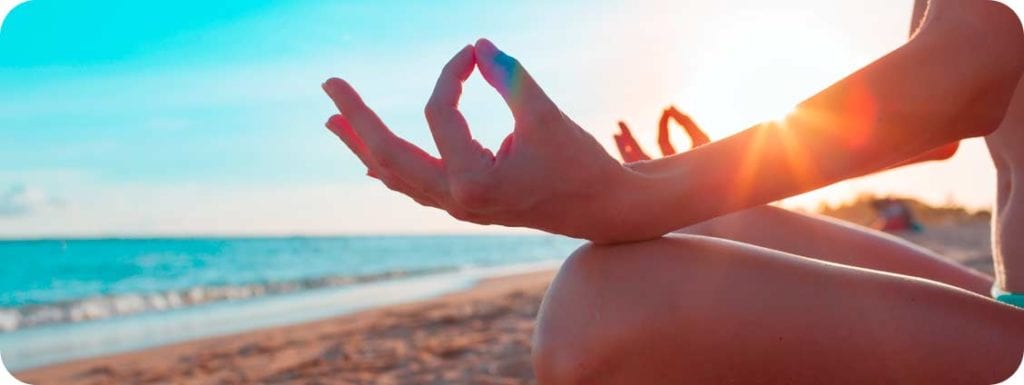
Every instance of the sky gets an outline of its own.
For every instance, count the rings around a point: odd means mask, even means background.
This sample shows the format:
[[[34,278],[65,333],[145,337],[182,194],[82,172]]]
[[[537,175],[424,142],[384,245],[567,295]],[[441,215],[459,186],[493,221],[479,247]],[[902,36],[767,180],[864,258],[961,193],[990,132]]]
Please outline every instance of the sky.
[[[798,102],[906,41],[912,0],[812,1],[520,1],[514,2],[440,1],[106,1],[33,0],[15,8],[0,27],[0,238],[226,235],[291,235],[498,232],[509,229],[459,223],[442,212],[421,207],[364,176],[365,168],[322,125],[335,110],[319,87],[331,75],[347,78],[394,131],[436,154],[421,112],[441,67],[459,48],[485,36],[521,61],[565,113],[590,132],[613,153],[617,119],[626,120],[643,146],[655,150],[654,129],[662,108],[672,103],[689,114],[718,140],[759,122],[783,115]],[[953,201],[984,209],[992,202],[995,175],[982,142],[971,139],[951,161],[921,165],[841,183],[782,203],[792,207],[814,207],[819,201],[840,202],[862,192],[915,196],[933,203]],[[500,97],[475,74],[468,83],[461,106],[480,142],[497,147],[513,122]],[[687,147],[684,137],[676,136],[678,147]]]

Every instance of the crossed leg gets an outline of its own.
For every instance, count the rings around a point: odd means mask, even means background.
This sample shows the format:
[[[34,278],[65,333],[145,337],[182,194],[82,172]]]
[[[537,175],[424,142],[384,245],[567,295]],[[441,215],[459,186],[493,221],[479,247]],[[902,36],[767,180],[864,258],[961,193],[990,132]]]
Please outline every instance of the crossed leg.
[[[956,287],[929,280],[832,263],[724,239],[691,235],[672,235],[658,240],[615,246],[584,246],[566,261],[543,302],[534,342],[534,365],[540,384],[579,384],[844,383],[859,384],[872,383],[991,384],[1008,377],[1020,361],[1024,343],[1024,312]]]
[[[993,283],[992,278],[949,260],[927,249],[895,236],[851,223],[816,215],[799,213],[772,206],[760,206],[720,217],[679,230],[677,233],[709,236],[737,241],[810,258],[864,268],[901,274],[928,279],[962,288],[983,295],[988,295]]]

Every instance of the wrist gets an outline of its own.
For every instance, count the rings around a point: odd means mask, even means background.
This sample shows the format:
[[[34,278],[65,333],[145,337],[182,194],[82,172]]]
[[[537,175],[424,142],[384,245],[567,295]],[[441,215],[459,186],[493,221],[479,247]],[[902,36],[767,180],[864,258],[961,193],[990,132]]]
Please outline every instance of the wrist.
[[[600,218],[596,220],[604,225],[594,226],[599,230],[586,238],[598,244],[610,244],[643,241],[657,238],[674,230],[672,226],[665,223],[665,218],[671,217],[672,210],[666,198],[670,195],[664,194],[663,176],[655,175],[636,171],[634,163],[624,168],[622,172],[609,179],[603,201],[594,209]],[[652,162],[642,162],[648,165]]]

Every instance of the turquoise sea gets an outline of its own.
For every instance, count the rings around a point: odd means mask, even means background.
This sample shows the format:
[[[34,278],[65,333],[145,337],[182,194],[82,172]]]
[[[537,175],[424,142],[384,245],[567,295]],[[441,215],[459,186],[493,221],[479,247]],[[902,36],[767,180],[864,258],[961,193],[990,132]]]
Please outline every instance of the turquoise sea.
[[[468,287],[480,279],[523,271],[556,267],[581,241],[549,235],[498,235],[490,236],[364,236],[340,237],[48,240],[0,241],[0,352],[8,366],[16,370],[90,356],[125,351],[191,339],[316,319],[390,304],[413,301]]]

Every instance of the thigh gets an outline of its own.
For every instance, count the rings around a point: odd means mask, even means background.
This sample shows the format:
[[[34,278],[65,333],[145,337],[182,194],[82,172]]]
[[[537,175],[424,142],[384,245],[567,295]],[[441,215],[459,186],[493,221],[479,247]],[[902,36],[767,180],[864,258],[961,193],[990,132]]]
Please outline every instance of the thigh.
[[[992,285],[992,278],[949,260],[927,249],[895,236],[854,224],[820,216],[797,213],[771,206],[760,206],[717,218],[679,230],[679,233],[711,236],[728,239],[820,260],[919,277],[949,284],[980,294],[988,293]]]
[[[961,289],[931,281],[818,261],[782,252],[721,239],[681,235],[648,242],[607,247],[585,246],[567,260],[551,287],[541,308],[535,340],[534,361],[540,383],[678,384],[683,383],[937,383],[990,384],[1009,375],[1019,362],[1024,344],[1024,312]]]

